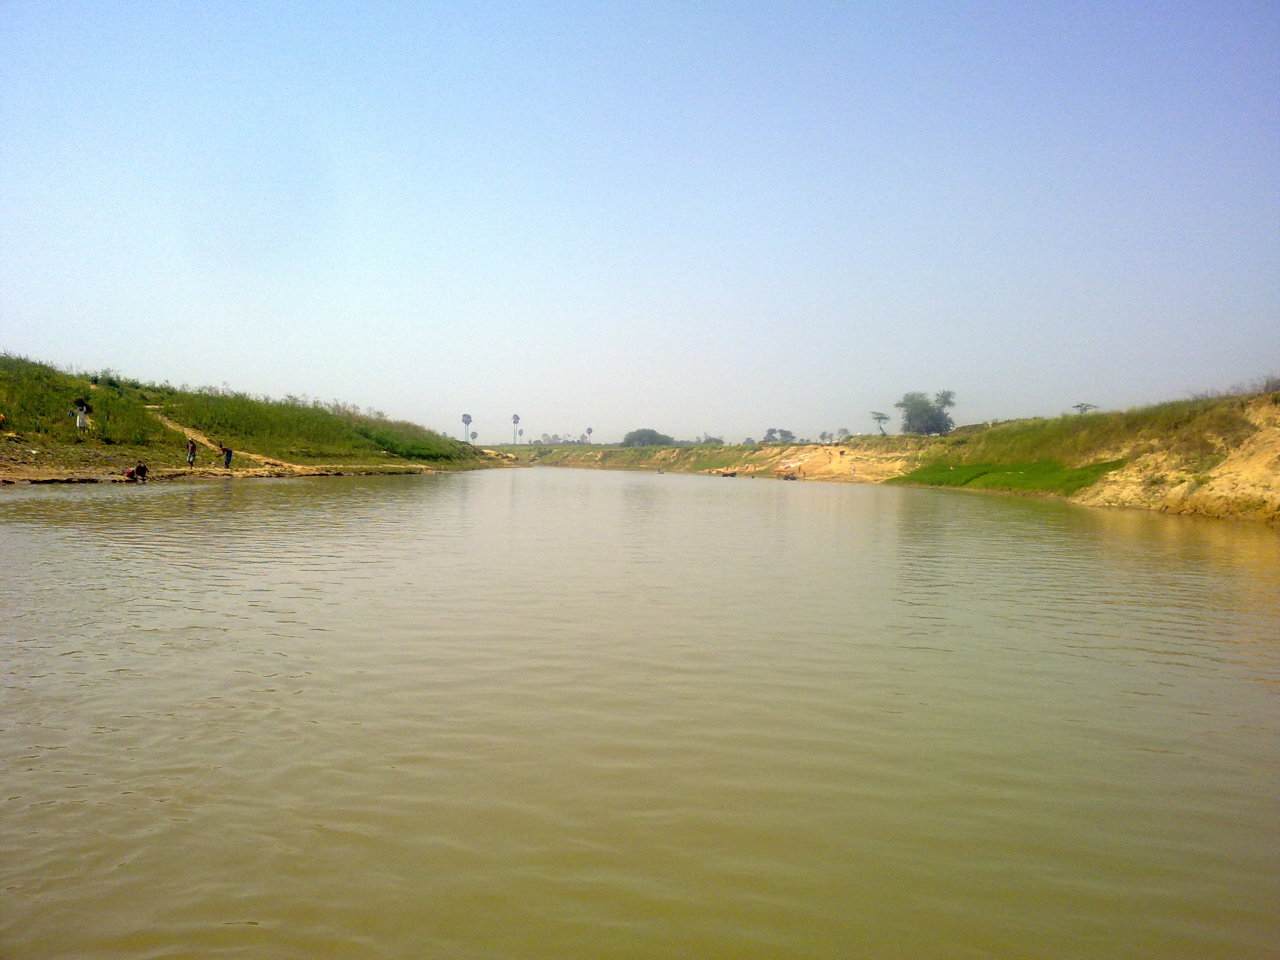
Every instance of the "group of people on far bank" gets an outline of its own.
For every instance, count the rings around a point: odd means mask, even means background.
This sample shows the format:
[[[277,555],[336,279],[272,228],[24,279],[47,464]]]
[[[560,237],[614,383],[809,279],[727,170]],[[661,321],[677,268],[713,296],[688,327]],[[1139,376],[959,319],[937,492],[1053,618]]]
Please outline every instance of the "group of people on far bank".
[[[77,430],[82,433],[91,429],[90,416],[93,412],[93,408],[85,398],[76,398],[68,415],[75,419]],[[129,482],[147,482],[148,468],[140,461],[135,466],[124,469],[124,479]],[[194,468],[196,460],[197,443],[189,436],[186,440],[186,461],[189,468]],[[225,469],[230,469],[234,451],[224,443],[219,443],[218,448]],[[0,421],[5,420],[4,415],[0,413]]]
[[[197,445],[193,439],[188,437],[186,443],[186,456],[188,467],[195,467]],[[221,442],[218,446],[219,451],[223,459],[223,468],[230,469],[233,453],[232,449]]]
[[[147,482],[148,469],[144,463],[140,462],[136,466],[128,468],[124,471],[124,477],[127,482]],[[194,440],[188,437],[186,441],[186,460],[189,468],[195,468],[197,446]],[[219,444],[218,448],[223,460],[224,469],[230,469],[233,453],[232,449],[224,444]]]

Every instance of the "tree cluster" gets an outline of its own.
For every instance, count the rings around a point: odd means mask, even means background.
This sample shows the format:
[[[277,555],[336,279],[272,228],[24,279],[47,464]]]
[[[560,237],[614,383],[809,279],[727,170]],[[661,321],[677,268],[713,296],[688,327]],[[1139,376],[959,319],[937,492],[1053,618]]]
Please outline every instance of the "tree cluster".
[[[649,428],[643,428],[626,433],[622,441],[622,446],[633,446],[637,447],[650,446],[667,446],[674,445],[675,441],[670,437]]]
[[[908,392],[894,406],[902,410],[902,432],[907,433],[925,435],[945,435],[954,428],[954,424],[947,410],[955,405],[953,391],[945,390],[936,394],[932,400],[924,392]],[[880,416],[873,415],[878,422]]]

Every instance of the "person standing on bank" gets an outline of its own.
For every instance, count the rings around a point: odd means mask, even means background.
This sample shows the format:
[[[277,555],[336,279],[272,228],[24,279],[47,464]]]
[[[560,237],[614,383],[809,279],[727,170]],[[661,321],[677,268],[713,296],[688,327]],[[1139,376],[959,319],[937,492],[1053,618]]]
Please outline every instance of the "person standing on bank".
[[[232,449],[221,443],[220,448],[223,456],[224,468],[229,469],[230,467],[233,453]]]
[[[186,458],[189,468],[193,468],[195,464],[196,450],[196,445],[193,439],[187,437],[186,446]]]
[[[77,399],[74,403],[73,409],[68,414],[75,418],[78,431],[85,431],[88,427],[88,415],[93,412],[91,407],[84,399]]]

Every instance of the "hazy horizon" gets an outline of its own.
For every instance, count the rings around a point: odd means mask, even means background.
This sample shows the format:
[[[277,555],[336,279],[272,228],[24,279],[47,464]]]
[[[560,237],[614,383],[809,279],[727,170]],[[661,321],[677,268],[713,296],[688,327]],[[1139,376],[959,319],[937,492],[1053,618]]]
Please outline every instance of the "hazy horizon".
[[[823,431],[875,432],[869,411],[890,413],[906,391],[955,391],[955,423],[1061,414],[1081,401],[1116,410],[1249,384],[1280,369],[1280,7],[1260,2],[1071,6],[1048,4],[613,3],[308,5],[291,0],[145,4],[16,0],[0,6],[0,350],[68,368],[280,397],[290,394],[369,407],[458,436],[465,411],[482,444],[510,442],[512,413],[530,437],[556,433],[608,443],[646,426],[683,440],[709,433],[735,443],[777,426],[814,439]]]

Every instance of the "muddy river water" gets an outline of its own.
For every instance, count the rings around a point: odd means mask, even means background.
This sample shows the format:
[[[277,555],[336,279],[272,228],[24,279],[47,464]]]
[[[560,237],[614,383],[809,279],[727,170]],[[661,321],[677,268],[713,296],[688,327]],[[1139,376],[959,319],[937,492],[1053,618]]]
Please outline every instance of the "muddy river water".
[[[929,490],[537,468],[432,476],[0,489],[0,957],[33,958],[409,958],[583,960],[687,958],[1260,958],[1280,953],[1280,544],[1275,528]]]

